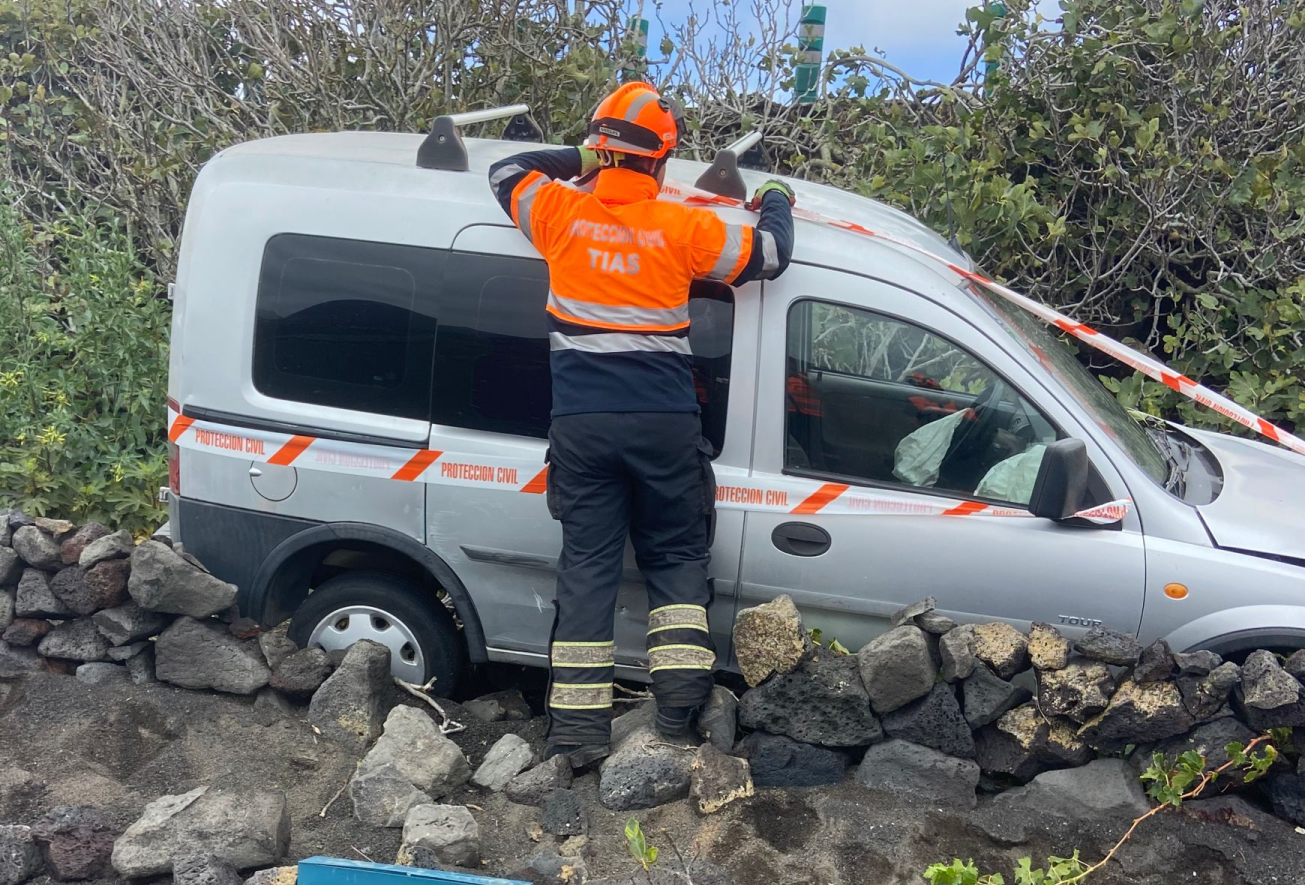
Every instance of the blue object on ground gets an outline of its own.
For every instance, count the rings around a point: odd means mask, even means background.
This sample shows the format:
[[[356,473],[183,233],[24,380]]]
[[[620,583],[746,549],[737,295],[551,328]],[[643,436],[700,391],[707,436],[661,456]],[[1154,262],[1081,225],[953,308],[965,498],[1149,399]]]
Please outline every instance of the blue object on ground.
[[[318,856],[299,861],[297,885],[432,885],[437,882],[441,885],[529,885],[521,881],[467,874],[423,869],[412,867]]]

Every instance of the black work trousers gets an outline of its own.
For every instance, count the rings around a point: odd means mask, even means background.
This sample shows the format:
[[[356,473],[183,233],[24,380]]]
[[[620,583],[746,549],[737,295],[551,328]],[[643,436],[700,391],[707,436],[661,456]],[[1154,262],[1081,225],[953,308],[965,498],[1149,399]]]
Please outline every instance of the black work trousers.
[[[646,581],[649,602],[648,659],[657,705],[664,707],[694,707],[707,702],[716,658],[707,623],[709,534],[715,501],[708,445],[702,438],[699,417],[692,413],[601,413],[559,416],[552,421],[549,437],[548,497],[550,513],[563,524],[563,547],[559,562],[555,623],[550,647],[549,742],[557,745],[606,744],[610,739],[614,662],[615,605],[622,576],[626,537],[632,541],[637,564]]]

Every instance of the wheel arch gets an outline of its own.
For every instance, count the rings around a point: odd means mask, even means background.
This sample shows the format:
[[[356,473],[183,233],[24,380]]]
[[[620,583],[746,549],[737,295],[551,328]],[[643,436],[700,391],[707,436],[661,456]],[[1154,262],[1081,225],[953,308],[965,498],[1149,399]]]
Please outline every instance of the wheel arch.
[[[1175,651],[1209,650],[1224,656],[1232,653],[1262,648],[1273,649],[1290,647],[1305,648],[1305,607],[1274,605],[1238,607],[1210,614],[1181,626],[1165,637]]]
[[[474,664],[488,661],[484,633],[477,611],[468,591],[456,574],[438,555],[419,542],[392,529],[364,523],[336,522],[316,525],[290,536],[275,546],[258,567],[245,600],[246,613],[267,628],[287,620],[307,597],[316,576],[320,576],[324,569],[376,569],[396,572],[412,577],[421,576],[446,592],[462,625],[469,658]],[[331,565],[328,558],[341,553],[353,555],[355,562],[345,565]]]

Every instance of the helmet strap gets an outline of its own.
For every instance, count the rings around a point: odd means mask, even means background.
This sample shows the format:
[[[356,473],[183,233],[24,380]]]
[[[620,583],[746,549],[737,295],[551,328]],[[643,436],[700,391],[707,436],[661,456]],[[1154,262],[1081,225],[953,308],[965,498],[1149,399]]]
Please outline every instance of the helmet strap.
[[[654,159],[651,165],[640,161],[652,159],[620,152],[605,150],[596,150],[600,165],[600,171],[612,168],[622,168],[655,178],[668,159],[669,155]]]

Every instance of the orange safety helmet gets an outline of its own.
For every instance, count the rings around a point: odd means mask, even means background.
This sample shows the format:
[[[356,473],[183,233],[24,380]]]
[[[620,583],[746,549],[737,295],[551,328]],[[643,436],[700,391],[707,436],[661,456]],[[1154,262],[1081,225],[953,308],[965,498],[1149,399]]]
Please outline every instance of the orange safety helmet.
[[[660,159],[666,156],[678,143],[683,114],[678,105],[662,98],[654,87],[644,82],[633,82],[621,86],[600,103],[592,119],[584,146],[591,149]]]

